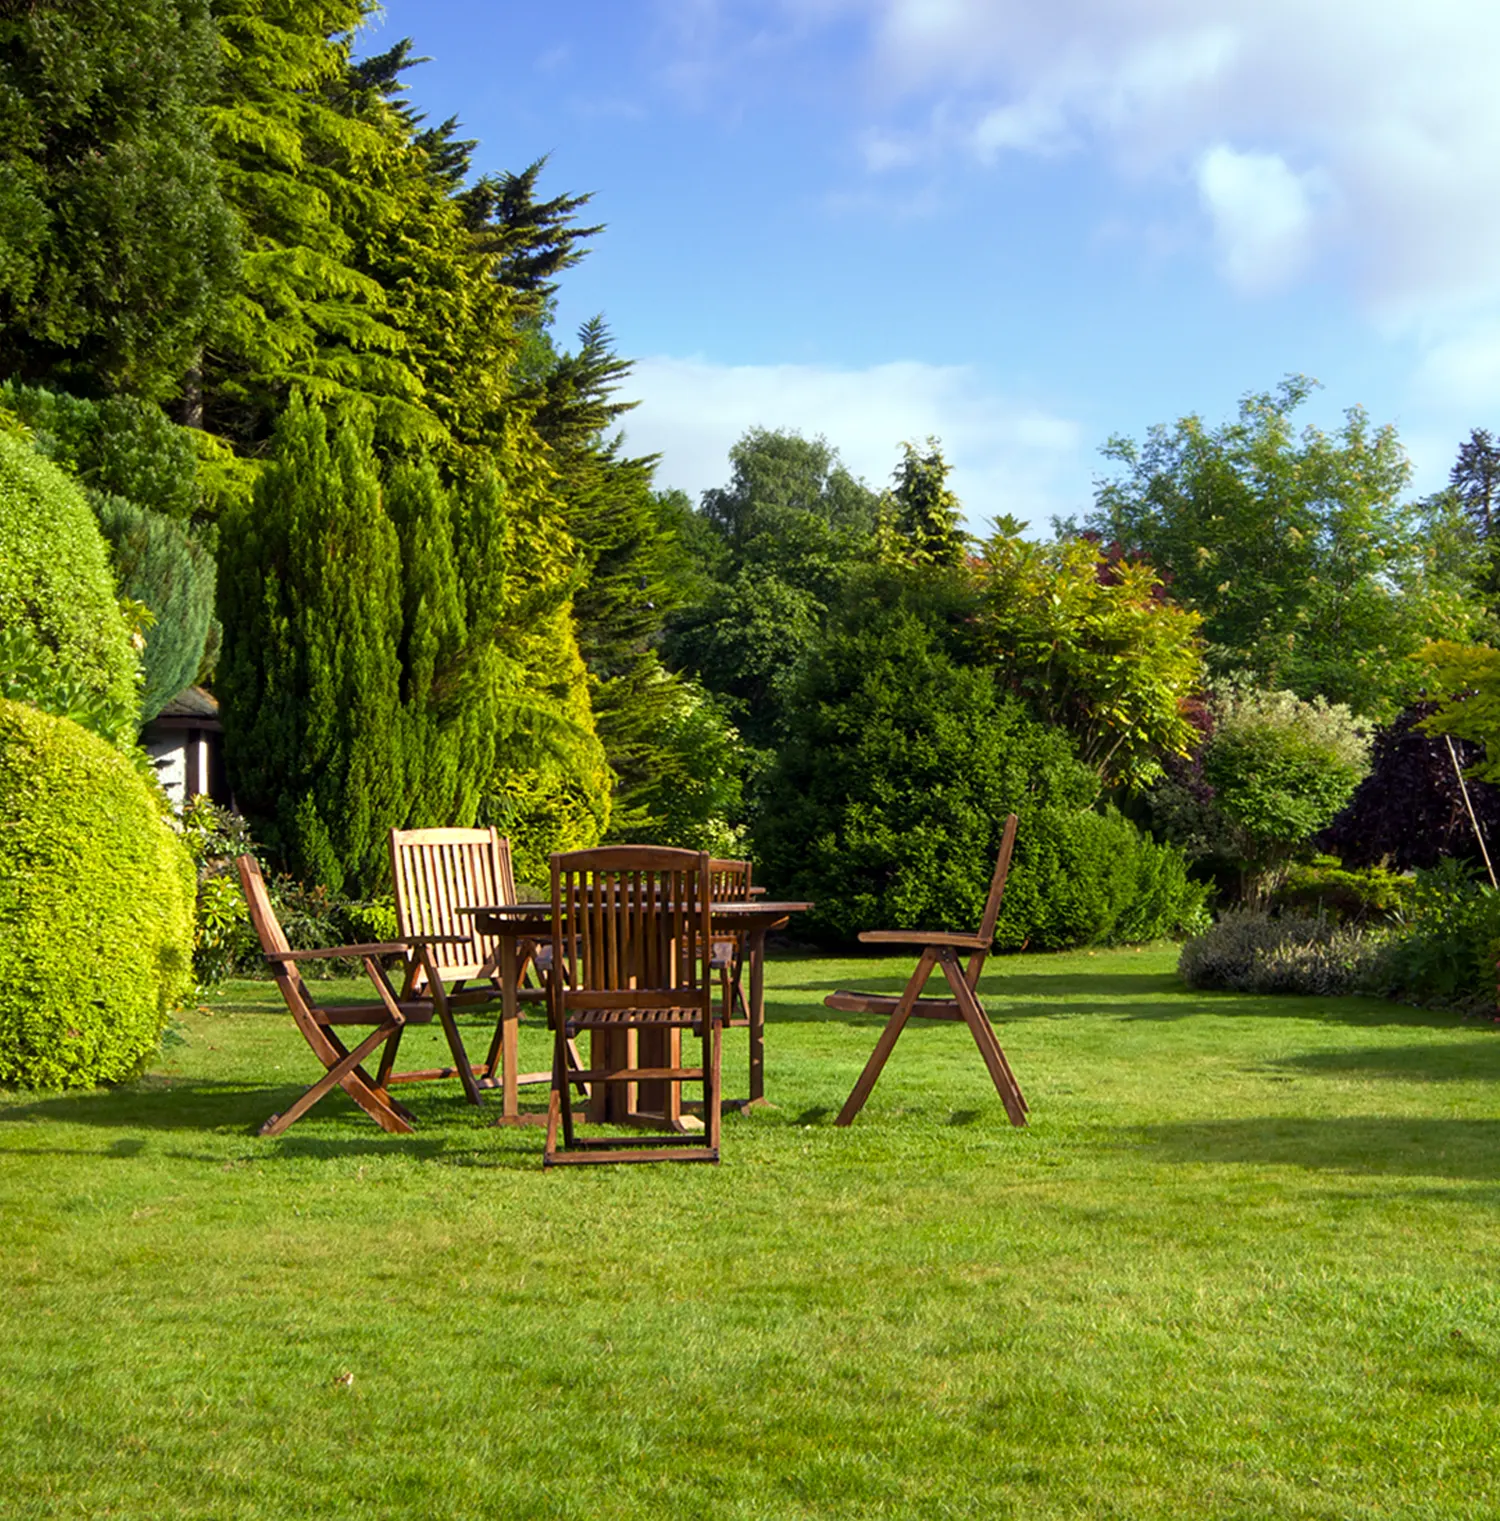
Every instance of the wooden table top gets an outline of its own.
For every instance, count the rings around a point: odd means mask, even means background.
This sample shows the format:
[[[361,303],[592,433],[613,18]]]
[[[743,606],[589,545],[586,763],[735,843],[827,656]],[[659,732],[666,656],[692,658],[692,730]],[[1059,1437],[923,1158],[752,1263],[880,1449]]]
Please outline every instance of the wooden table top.
[[[754,898],[746,900],[722,900],[711,903],[711,917],[753,922],[760,919],[777,920],[813,908],[812,902]],[[497,926],[502,923],[529,926],[551,922],[551,903],[546,901],[501,905],[475,905],[459,911],[464,913],[481,916]]]

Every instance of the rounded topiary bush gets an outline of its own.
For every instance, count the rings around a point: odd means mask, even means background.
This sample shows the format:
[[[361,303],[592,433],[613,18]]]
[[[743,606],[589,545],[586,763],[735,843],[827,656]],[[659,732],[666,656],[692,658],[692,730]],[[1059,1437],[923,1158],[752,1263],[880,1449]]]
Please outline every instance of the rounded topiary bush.
[[[17,629],[48,667],[52,680],[79,685],[103,708],[105,719],[134,719],[137,707],[137,661],[129,630],[121,615],[105,542],[80,486],[59,467],[40,456],[21,437],[0,432],[0,633]]]
[[[135,1076],[156,1047],[170,1008],[190,984],[195,882],[191,858],[165,819],[148,783],[127,758],[78,725],[16,702],[0,701],[0,1083],[34,1087],[82,1087]]]

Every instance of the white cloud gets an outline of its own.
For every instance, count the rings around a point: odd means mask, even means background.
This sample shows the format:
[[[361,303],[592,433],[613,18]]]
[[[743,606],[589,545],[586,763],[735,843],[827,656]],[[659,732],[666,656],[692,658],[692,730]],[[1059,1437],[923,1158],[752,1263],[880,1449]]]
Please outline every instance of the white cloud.
[[[1318,177],[1295,172],[1276,154],[1242,153],[1218,143],[1200,158],[1196,174],[1200,196],[1210,216],[1221,255],[1221,267],[1231,286],[1244,293],[1255,294],[1280,288],[1302,272],[1312,253]]]
[[[953,471],[951,481],[976,532],[997,514],[1012,513],[1043,531],[1051,514],[1079,511],[1089,500],[1090,465],[1080,428],[1073,420],[985,393],[970,368],[903,361],[854,370],[807,365],[726,366],[698,358],[655,357],[635,362],[630,381],[642,404],[624,418],[628,447],[632,453],[661,453],[658,485],[681,488],[693,496],[728,481],[728,451],[748,428],[794,429],[808,436],[822,435],[839,451],[848,469],[878,489],[886,485],[898,460],[900,443],[938,435]]]
[[[1500,49],[1500,4],[1481,0],[1214,0],[1049,0],[842,0],[842,11],[867,20],[878,99],[894,101],[909,123],[914,105],[927,127],[915,135],[925,156],[964,152],[983,162],[1003,153],[1054,153],[1064,148],[1099,154],[1134,182],[1197,183],[1228,277],[1238,289],[1263,288],[1255,269],[1273,265],[1284,279],[1328,261],[1363,295],[1373,315],[1412,325],[1457,302],[1500,301],[1500,198],[1484,193],[1500,155],[1500,94],[1492,78]],[[1257,198],[1277,221],[1256,249],[1245,212]],[[918,142],[909,139],[890,163],[917,157]]]

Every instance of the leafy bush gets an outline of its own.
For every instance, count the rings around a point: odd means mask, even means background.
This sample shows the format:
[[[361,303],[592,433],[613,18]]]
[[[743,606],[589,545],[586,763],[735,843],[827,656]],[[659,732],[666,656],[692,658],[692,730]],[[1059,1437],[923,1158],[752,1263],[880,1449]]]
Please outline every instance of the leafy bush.
[[[1231,689],[1215,698],[1203,720],[1207,733],[1199,753],[1186,764],[1168,764],[1168,779],[1154,788],[1147,802],[1154,831],[1211,871],[1237,881],[1238,892],[1257,906],[1298,856],[1310,854],[1314,838],[1346,804],[1369,767],[1370,742],[1361,722],[1346,708],[1321,701],[1304,702],[1290,693]]]
[[[1412,900],[1413,882],[1382,867],[1347,870],[1336,859],[1324,857],[1306,865],[1292,866],[1285,880],[1271,893],[1269,906],[1276,912],[1326,917],[1337,923],[1385,921],[1400,917]]]
[[[127,396],[91,400],[7,381],[0,389],[0,400],[30,427],[37,449],[75,475],[84,486],[104,494],[128,498],[143,507],[184,521],[202,508],[197,484],[198,454],[192,430],[171,422],[158,407]]]
[[[1361,929],[1336,925],[1327,919],[1287,915],[1274,917],[1262,909],[1237,909],[1224,914],[1212,928],[1185,943],[1179,961],[1179,974],[1193,988],[1265,994],[1340,995],[1363,990],[1370,986],[1380,947],[1379,938]]]
[[[128,627],[120,612],[104,542],[79,485],[14,435],[0,434],[0,631],[20,630],[6,666],[13,678],[18,665],[33,675],[7,683],[9,693],[46,705],[55,691],[76,688],[92,703],[99,731],[133,742],[137,709],[137,661]]]
[[[997,943],[1004,948],[1060,949],[1078,945],[1136,943],[1200,929],[1206,919],[1205,901],[1209,888],[1191,881],[1181,851],[1151,842],[1113,808],[1100,812],[1044,807],[1021,817],[1016,856],[997,932]]]
[[[164,817],[158,798],[127,758],[76,724],[22,704],[0,700],[0,1082],[47,1088],[85,1086],[123,1080],[137,1073],[155,1049],[170,1009],[190,983],[193,883],[191,861]]]
[[[812,934],[845,940],[870,927],[933,928],[975,926],[980,918],[1006,813],[1021,816],[1015,858],[997,933],[999,946],[1058,946],[1161,933],[1200,909],[1202,891],[1189,885],[1180,853],[1146,843],[1120,815],[1092,812],[1098,779],[1078,762],[1064,733],[1034,721],[1019,702],[999,695],[988,673],[958,666],[939,648],[935,633],[910,609],[895,607],[850,623],[827,640],[811,661],[788,713],[788,740],[766,781],[754,830],[754,850],[764,879],[775,888],[816,902],[806,924]]]
[[[261,857],[244,818],[200,796],[185,806],[180,823],[181,833],[196,865],[198,878],[193,970],[199,985],[210,986],[232,975],[264,976],[268,972],[234,865],[242,853]],[[292,947],[301,948],[393,940],[397,926],[394,900],[388,896],[362,900],[344,898],[317,886],[307,887],[284,875],[267,875],[267,894]],[[359,972],[357,965],[344,961],[318,961],[302,967],[303,976],[328,978]]]
[[[1408,914],[1399,932],[1387,940],[1374,973],[1373,986],[1385,995],[1413,1002],[1459,1008],[1466,1011],[1494,1013],[1496,1005],[1496,965],[1500,955],[1500,892],[1475,878],[1466,862],[1450,861],[1417,873]]]

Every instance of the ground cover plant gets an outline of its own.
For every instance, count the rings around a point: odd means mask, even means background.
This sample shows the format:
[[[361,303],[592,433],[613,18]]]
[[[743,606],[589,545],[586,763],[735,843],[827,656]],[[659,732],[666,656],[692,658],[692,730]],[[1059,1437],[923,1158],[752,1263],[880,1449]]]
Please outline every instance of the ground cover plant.
[[[8,1517],[556,1516],[889,1517],[1478,1517],[1500,1511],[1492,1416],[1500,1305],[1494,1277],[1500,1041],[1492,1029],[1379,1001],[1194,993],[1177,980],[1172,949],[992,958],[982,989],[1034,1110],[1030,1129],[1011,1130],[962,1026],[913,1025],[853,1128],[831,1124],[876,1035],[873,1021],[822,1009],[832,986],[899,987],[904,961],[783,956],[769,966],[768,1090],[776,1107],[726,1121],[723,1166],[619,1168],[544,1176],[539,1131],[488,1128],[451,1084],[407,1091],[420,1128],[410,1139],[381,1136],[339,1095],[274,1143],[252,1129],[314,1075],[269,985],[237,982],[185,1016],[149,1077],[113,1092],[0,1095],[0,1484]],[[744,1091],[744,1034],[729,1036],[725,1092]],[[528,1027],[522,1064],[544,1056],[544,1033]]]

